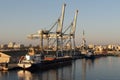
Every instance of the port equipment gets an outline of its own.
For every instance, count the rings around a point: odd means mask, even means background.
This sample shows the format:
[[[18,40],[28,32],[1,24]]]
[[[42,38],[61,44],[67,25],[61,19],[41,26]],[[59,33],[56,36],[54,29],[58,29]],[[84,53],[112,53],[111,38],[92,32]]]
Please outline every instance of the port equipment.
[[[74,53],[75,51],[75,36],[76,24],[77,20],[78,10],[76,10],[74,19],[68,28],[63,32],[62,33],[63,29],[63,26],[65,11],[66,4],[63,4],[62,8],[62,12],[61,15],[58,19],[49,30],[40,30],[36,33],[28,35],[28,38],[31,39],[40,39],[40,48],[42,51],[46,49],[44,49],[43,48],[44,44],[43,44],[45,39],[46,41],[47,39],[47,44],[48,48],[47,49],[52,48],[52,50],[56,51],[56,57],[61,56],[65,55],[63,53],[63,45],[66,45],[64,44],[69,43],[70,47],[71,45],[70,50],[72,50],[72,45],[74,49]],[[70,29],[70,33],[66,33],[66,32],[69,28]],[[55,27],[56,29],[56,31],[52,31],[54,30]],[[57,25],[57,29],[56,27]]]
[[[65,45],[66,44],[70,44],[70,50],[71,52],[70,52],[72,55],[76,55],[75,54],[75,45],[76,47],[75,42],[75,36],[76,26],[78,13],[78,10],[76,10],[74,18],[70,25],[71,26],[68,26],[66,30],[65,29],[63,37],[64,41],[66,41]],[[70,29],[70,33],[66,33],[67,31],[68,30]],[[74,50],[73,54],[72,53],[72,49]]]

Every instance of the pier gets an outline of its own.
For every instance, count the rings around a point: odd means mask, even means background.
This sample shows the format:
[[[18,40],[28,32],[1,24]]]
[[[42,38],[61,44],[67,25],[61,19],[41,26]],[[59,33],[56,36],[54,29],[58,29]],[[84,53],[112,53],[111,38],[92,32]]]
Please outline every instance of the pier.
[[[108,50],[108,53],[95,52],[93,56],[94,56],[96,60],[96,58],[105,57],[111,56],[116,57],[120,57],[120,52],[116,51],[111,51],[109,52]],[[4,71],[9,70],[20,69],[22,69],[18,67],[17,63],[11,62],[13,63],[9,62],[11,63],[0,63],[0,70],[6,70]],[[71,59],[69,61],[73,60],[71,61],[73,61],[77,59],[84,59],[85,57],[85,56],[83,53],[82,55],[80,51],[75,51],[76,55],[71,56]],[[53,56],[55,55],[49,55],[51,54],[55,54],[55,51],[48,51],[49,54],[44,55],[47,56],[55,57]],[[64,63],[60,64],[62,66],[63,64],[63,67],[65,63],[67,66],[66,62],[63,61],[65,61],[63,58],[62,62]],[[54,67],[56,67],[56,68],[60,66],[56,66],[58,64],[54,64]],[[48,59],[47,58],[46,56],[46,60],[47,60],[52,60],[50,58]],[[43,69],[46,69],[49,67],[47,65],[46,68]],[[62,51],[64,52],[66,51]],[[73,51],[74,53],[74,50]],[[12,54],[12,53],[11,52],[11,54]],[[67,53],[65,53],[65,54],[66,54]],[[67,57],[67,56],[66,55],[66,57]],[[61,58],[62,58],[62,57],[61,56]],[[41,66],[42,66],[42,65],[41,64]],[[51,66],[51,68],[52,68],[52,67]],[[42,69],[42,68],[41,67],[41,69]]]

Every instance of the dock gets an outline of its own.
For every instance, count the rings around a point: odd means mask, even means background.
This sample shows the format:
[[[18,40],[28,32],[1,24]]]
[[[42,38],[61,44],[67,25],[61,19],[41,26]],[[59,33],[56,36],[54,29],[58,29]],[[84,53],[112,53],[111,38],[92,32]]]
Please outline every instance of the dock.
[[[17,63],[0,63],[0,71],[6,71],[11,70],[18,69]]]

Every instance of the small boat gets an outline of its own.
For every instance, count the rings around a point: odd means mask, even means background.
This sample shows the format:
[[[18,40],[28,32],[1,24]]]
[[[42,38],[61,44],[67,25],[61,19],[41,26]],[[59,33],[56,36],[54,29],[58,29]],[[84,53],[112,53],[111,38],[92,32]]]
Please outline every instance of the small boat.
[[[8,69],[8,63],[0,63],[0,70],[3,71],[7,71]]]
[[[89,49],[85,55],[85,58],[90,59],[94,59],[95,58],[94,53],[94,52],[90,50]]]
[[[7,71],[8,69],[9,68],[3,67],[2,66],[2,71]]]
[[[17,65],[23,69],[35,69],[39,68],[40,69],[44,69],[49,68],[58,67],[63,64],[66,65],[66,63],[71,63],[72,57],[68,56],[59,57],[51,56],[44,56],[43,53],[36,54],[33,48],[31,48],[28,53],[29,54],[25,54],[27,55],[21,57],[18,64]]]
[[[30,61],[23,60],[22,62],[18,63],[18,66],[24,68],[25,69],[31,67],[31,65]]]

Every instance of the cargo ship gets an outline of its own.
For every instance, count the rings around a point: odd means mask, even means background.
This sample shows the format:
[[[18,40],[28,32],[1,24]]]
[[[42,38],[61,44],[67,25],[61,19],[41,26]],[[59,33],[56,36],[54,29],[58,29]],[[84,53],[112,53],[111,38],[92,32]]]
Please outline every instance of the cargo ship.
[[[36,53],[35,52],[34,48],[30,48],[28,52],[25,56],[21,56],[21,57],[18,64],[17,65],[23,69],[42,69],[55,68],[65,65],[71,64],[72,62],[72,57],[70,56],[54,57],[56,56],[47,56],[43,55],[43,53],[42,52],[38,54]]]

